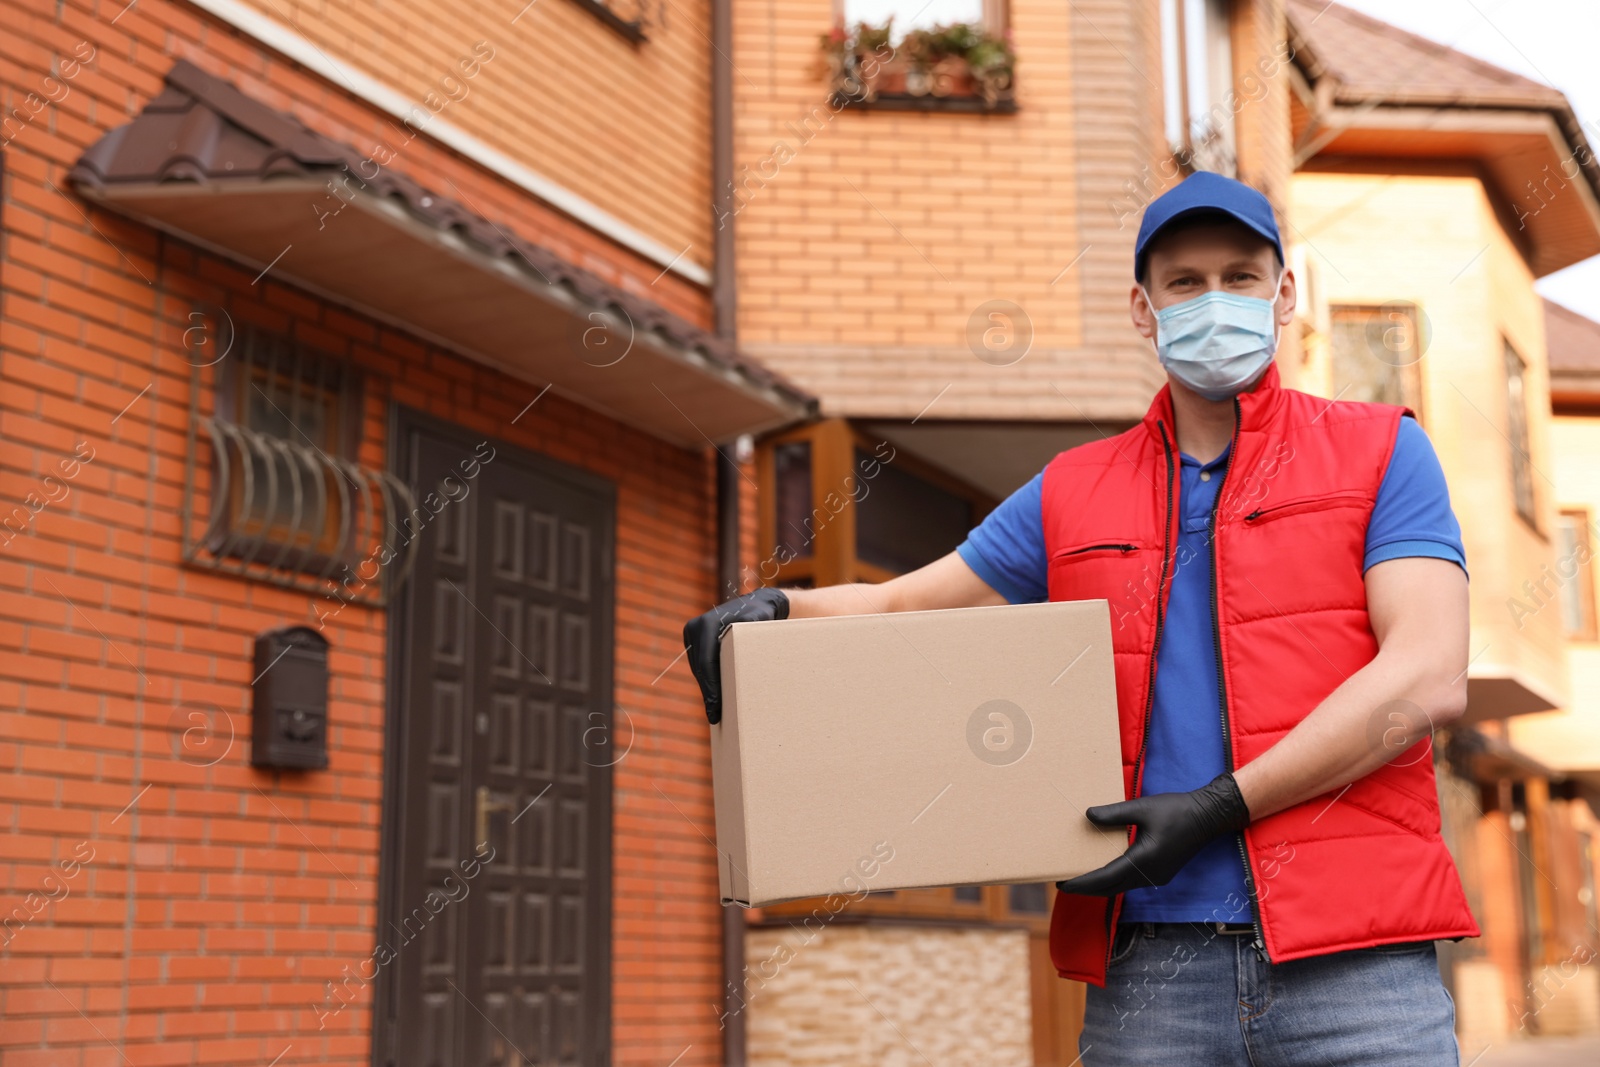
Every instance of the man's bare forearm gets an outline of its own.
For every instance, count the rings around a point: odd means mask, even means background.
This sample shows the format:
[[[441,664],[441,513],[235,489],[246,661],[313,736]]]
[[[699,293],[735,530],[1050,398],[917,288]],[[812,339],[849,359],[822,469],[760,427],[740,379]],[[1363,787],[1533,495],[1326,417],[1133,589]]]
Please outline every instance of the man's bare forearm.
[[[895,605],[895,597],[887,584],[851,583],[811,589],[783,589],[790,602],[790,618],[796,618],[885,613],[903,610]]]
[[[879,584],[859,583],[841,584],[812,589],[783,589],[790,602],[789,618],[871,614],[1002,604],[1004,599],[977,576],[958,554],[952,553],[912,572]]]
[[[1455,564],[1433,559],[1403,559],[1377,565],[1390,570],[1369,578],[1369,612],[1381,645],[1378,656],[1351,676],[1267,752],[1236,770],[1234,777],[1254,820],[1342,787],[1397,758],[1432,731],[1459,718],[1466,706],[1467,610],[1465,579]],[[1308,658],[1320,654],[1312,647],[1305,648]]]

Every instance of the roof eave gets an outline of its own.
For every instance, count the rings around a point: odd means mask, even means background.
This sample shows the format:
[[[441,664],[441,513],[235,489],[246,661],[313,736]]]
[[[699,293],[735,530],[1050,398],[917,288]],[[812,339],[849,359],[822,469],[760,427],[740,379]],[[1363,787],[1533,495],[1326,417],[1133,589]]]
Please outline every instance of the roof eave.
[[[1300,166],[1319,156],[1353,155],[1382,158],[1389,150],[1406,159],[1475,160],[1493,177],[1511,223],[1528,234],[1526,253],[1530,270],[1539,278],[1600,253],[1600,164],[1584,139],[1575,145],[1559,113],[1545,109],[1481,107],[1460,102],[1445,104],[1413,104],[1367,98],[1361,105],[1341,104],[1316,116],[1317,141],[1302,155]],[[1515,143],[1519,151],[1507,152],[1504,145]],[[1460,147],[1464,137],[1471,143],[1465,150]],[[1568,107],[1564,116],[1577,123]],[[1447,146],[1433,152],[1432,145]]]
[[[197,183],[80,182],[77,190],[88,200],[236,262],[449,349],[479,363],[553,392],[681,447],[699,447],[747,433],[760,434],[814,415],[816,400],[776,375],[757,376],[634,321],[621,306],[588,301],[568,285],[548,282],[522,257],[492,255],[456,231],[436,229],[391,199],[354,191],[345,209],[359,212],[348,219],[328,219],[323,230],[309,206],[328,198],[325,181],[289,178]],[[474,296],[475,304],[452,314],[447,301],[426,299],[428,291],[445,287]],[[621,356],[585,349],[586,340],[626,347]],[[271,231],[274,244],[264,249],[251,229]],[[321,254],[290,256],[295,244]],[[394,257],[372,253],[378,246],[398,251]],[[351,262],[367,264],[371,270],[348,270]],[[291,220],[299,215],[306,220],[297,232]]]
[[[73,165],[68,179],[85,198],[234,260],[457,350],[470,358],[542,384],[657,436],[689,448],[790,424],[813,415],[817,402],[805,391],[650,298],[642,282],[610,281],[522,238],[456,200],[432,193],[402,172],[331,140],[182,59],[167,74],[165,87],[132,121],[105,134]]]

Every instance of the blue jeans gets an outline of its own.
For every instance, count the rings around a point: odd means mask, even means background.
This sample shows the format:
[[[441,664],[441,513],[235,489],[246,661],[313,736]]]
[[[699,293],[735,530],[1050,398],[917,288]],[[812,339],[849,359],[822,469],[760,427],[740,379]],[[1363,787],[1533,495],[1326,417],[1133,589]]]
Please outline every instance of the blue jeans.
[[[1458,1067],[1459,1053],[1454,1034],[1454,1005],[1440,978],[1434,942],[1424,941],[1347,951],[1269,965],[1256,956],[1252,934],[1220,930],[1216,923],[1130,923],[1118,925],[1105,988],[1088,985],[1084,1028],[1079,1043],[1082,1067]]]

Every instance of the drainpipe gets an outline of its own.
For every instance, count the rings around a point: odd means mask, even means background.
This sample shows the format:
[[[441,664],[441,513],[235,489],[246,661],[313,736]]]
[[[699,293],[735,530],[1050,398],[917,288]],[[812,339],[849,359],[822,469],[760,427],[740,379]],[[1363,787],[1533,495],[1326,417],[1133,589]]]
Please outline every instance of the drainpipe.
[[[746,1011],[744,982],[746,921],[743,909],[734,904],[722,907],[723,1045],[723,1067],[746,1067]],[[718,601],[737,594],[739,579],[739,531],[740,473],[729,460],[717,454],[717,513]]]
[[[734,128],[732,64],[732,0],[713,0],[711,7],[712,34],[711,69],[711,118],[712,134],[711,177],[713,189],[713,286],[714,332],[720,338],[732,342],[736,335],[736,311],[733,178]]]
[[[715,335],[731,343],[736,337],[736,312],[733,174],[734,129],[732,64],[732,0],[711,0],[711,176],[713,191],[713,276],[712,293]],[[731,905],[722,908],[723,1067],[746,1067],[746,1017],[744,1013],[745,917],[742,908]],[[714,450],[716,469],[716,497],[718,602],[739,593],[740,559],[740,473],[720,450]]]

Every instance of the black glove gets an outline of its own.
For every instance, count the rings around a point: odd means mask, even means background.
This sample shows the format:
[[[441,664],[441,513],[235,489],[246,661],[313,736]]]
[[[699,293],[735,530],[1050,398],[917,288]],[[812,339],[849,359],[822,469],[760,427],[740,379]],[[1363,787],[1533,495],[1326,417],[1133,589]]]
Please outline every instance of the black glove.
[[[1224,773],[1202,788],[1182,793],[1160,793],[1112,804],[1087,808],[1088,820],[1101,827],[1134,824],[1140,828],[1127,852],[1099,869],[1056,884],[1060,892],[1111,897],[1135,888],[1166,885],[1209,841],[1226,832],[1236,832],[1250,823],[1249,811],[1231,773]]]
[[[732,623],[787,619],[789,612],[789,601],[783,592],[774,588],[764,587],[724,603],[686,623],[683,634],[689,665],[701,689],[708,721],[716,725],[721,719],[720,639]]]

